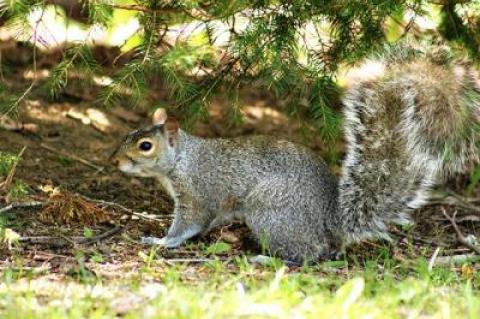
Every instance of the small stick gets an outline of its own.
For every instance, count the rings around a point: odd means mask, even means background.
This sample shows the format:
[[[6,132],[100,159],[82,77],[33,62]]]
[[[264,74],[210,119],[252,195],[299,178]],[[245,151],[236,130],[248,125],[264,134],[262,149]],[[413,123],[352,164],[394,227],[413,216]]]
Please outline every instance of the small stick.
[[[470,243],[463,234],[458,227],[455,220],[456,212],[451,216],[447,214],[445,209],[443,208],[442,207],[443,214],[450,222],[452,225],[457,235],[458,240],[461,244],[475,252],[476,254],[480,255],[480,248]]]
[[[18,202],[12,203],[2,208],[0,208],[0,214],[8,211],[14,209],[18,208],[35,207],[42,206],[46,203],[39,201],[32,201],[30,202]]]
[[[40,146],[41,147],[51,152],[56,153],[69,158],[77,161],[89,167],[98,170],[96,171],[101,171],[105,168],[104,167],[91,163],[91,162],[72,154],[61,151],[58,150],[44,143],[41,143]]]
[[[91,237],[87,238],[87,237],[76,236],[72,237],[62,236],[43,236],[21,237],[18,241],[24,243],[37,244],[48,244],[57,247],[62,247],[68,244],[92,244],[107,238],[115,234],[123,229],[123,226],[117,225],[109,230],[96,236]]]
[[[137,212],[118,203],[114,202],[91,198],[84,195],[78,194],[79,196],[88,201],[107,206],[114,208],[117,208],[131,215],[137,216],[144,219],[148,220],[152,220],[161,221],[167,219],[171,219],[171,216],[167,216],[163,218],[153,217],[150,216],[150,214],[146,214]]]
[[[410,237],[415,241],[426,244],[433,245],[441,247],[443,247],[447,246],[445,243],[439,242],[434,241],[426,239],[412,235],[407,234],[397,229],[394,229],[390,231],[395,234],[400,235],[406,238]]]
[[[36,244],[45,244],[50,245],[54,247],[62,247],[67,245],[69,243],[64,238],[53,236],[29,236],[27,237],[22,237],[17,240],[21,243]]]
[[[457,219],[458,222],[480,222],[480,216],[474,215],[466,215],[468,216],[463,216]]]
[[[163,259],[159,260],[159,262],[163,262],[171,264],[178,263],[203,263],[216,261],[216,259],[196,258],[184,258],[186,259],[180,258],[177,258],[173,259]],[[224,260],[219,259],[219,260],[223,261]]]
[[[36,251],[32,258],[36,261],[49,261],[54,258],[60,258],[65,259],[72,258],[68,256],[51,253],[50,252]]]
[[[465,198],[459,195],[452,192],[433,192],[429,204],[441,204],[455,206],[468,210],[478,213],[480,213],[480,207],[471,203],[478,202],[478,199],[470,198]]]
[[[473,254],[460,254],[462,255],[444,256],[438,257],[436,260],[436,264],[439,265],[460,264],[462,264],[467,261],[475,261],[480,259],[480,256]]]
[[[92,244],[107,238],[121,231],[124,227],[121,225],[115,225],[115,227],[98,235],[88,238],[84,238],[78,241],[77,243],[86,244]]]
[[[432,256],[429,261],[428,266],[428,272],[430,273],[432,270],[434,265],[439,252],[440,252],[440,247],[437,247],[434,252]]]

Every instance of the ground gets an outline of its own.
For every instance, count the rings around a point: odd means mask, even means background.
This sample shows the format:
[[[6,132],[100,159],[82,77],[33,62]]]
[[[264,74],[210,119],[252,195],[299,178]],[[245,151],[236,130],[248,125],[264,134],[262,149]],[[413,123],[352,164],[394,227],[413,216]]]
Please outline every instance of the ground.
[[[171,223],[172,202],[153,180],[124,176],[109,163],[108,158],[126,133],[149,122],[148,114],[152,105],[148,103],[135,110],[120,106],[105,110],[94,103],[96,93],[72,84],[62,96],[52,101],[39,91],[23,102],[18,118],[24,127],[0,130],[0,152],[18,154],[25,147],[13,179],[26,185],[28,194],[19,201],[32,200],[46,202],[40,206],[13,209],[0,214],[3,225],[20,236],[19,242],[0,246],[0,313],[2,318],[102,318],[120,316],[131,318],[155,317],[190,318],[210,317],[343,318],[477,318],[480,313],[478,258],[470,256],[470,250],[460,245],[452,225],[442,213],[452,214],[458,209],[457,221],[463,234],[479,235],[478,212],[449,205],[436,205],[415,213],[416,226],[392,229],[393,242],[366,242],[348,249],[347,254],[338,260],[303,266],[287,265],[276,258],[259,265],[249,258],[261,252],[243,225],[232,225],[219,229],[204,237],[195,239],[179,249],[166,250],[139,244],[140,236],[163,236]],[[226,100],[219,98],[212,104],[209,120],[198,123],[192,130],[194,134],[207,137],[240,135],[258,133],[281,136],[307,144],[317,152],[324,153],[325,147],[313,131],[278,112],[281,102],[256,90],[247,88],[242,92],[245,123],[230,125],[222,112]],[[459,192],[465,191],[469,179],[463,176],[449,183],[449,187]],[[169,105],[160,85],[151,95],[156,105]],[[16,86],[15,80],[26,76],[20,68],[10,75],[11,86]],[[328,164],[338,173],[340,161],[334,159]],[[16,203],[16,198],[2,198],[2,208],[8,201]]]

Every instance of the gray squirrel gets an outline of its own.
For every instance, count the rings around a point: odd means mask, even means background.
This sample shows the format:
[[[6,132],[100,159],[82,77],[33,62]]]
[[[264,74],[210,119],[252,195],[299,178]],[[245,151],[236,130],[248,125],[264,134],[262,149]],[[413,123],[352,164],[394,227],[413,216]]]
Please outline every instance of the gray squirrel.
[[[271,253],[289,261],[300,262],[329,258],[346,245],[366,239],[389,238],[388,224],[409,222],[409,212],[426,204],[429,198],[429,191],[454,173],[461,172],[478,161],[478,150],[480,138],[480,83],[478,74],[467,62],[454,60],[447,55],[400,46],[383,56],[366,62],[362,67],[377,71],[368,78],[359,79],[344,95],[346,153],[339,182],[332,174],[322,159],[306,147],[287,141],[261,136],[226,139],[205,139],[193,136],[180,129],[177,122],[168,118],[164,109],[158,109],[153,116],[153,126],[131,132],[115,152],[113,158],[119,169],[126,173],[146,177],[156,177],[174,200],[174,220],[164,238],[147,237],[143,242],[176,248],[190,238],[236,219],[244,221],[258,241],[267,245]]]

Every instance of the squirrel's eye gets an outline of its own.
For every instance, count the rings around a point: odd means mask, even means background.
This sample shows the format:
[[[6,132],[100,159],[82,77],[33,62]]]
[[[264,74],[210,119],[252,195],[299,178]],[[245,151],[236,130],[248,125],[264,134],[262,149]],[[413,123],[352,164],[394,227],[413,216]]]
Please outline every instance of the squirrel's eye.
[[[152,143],[147,141],[144,141],[140,143],[138,147],[139,147],[139,149],[143,151],[147,151],[151,150],[152,146]]]

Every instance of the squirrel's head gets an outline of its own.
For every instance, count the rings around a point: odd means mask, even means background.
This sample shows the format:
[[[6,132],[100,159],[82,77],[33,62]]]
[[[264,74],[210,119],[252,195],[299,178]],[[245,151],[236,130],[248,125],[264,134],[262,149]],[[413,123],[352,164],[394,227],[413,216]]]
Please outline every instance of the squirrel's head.
[[[152,177],[165,174],[173,169],[175,162],[175,149],[179,128],[177,120],[169,119],[164,108],[159,108],[154,113],[152,117],[152,125],[148,127],[134,131],[127,135],[121,144],[111,156],[112,161],[122,172],[143,177]]]

